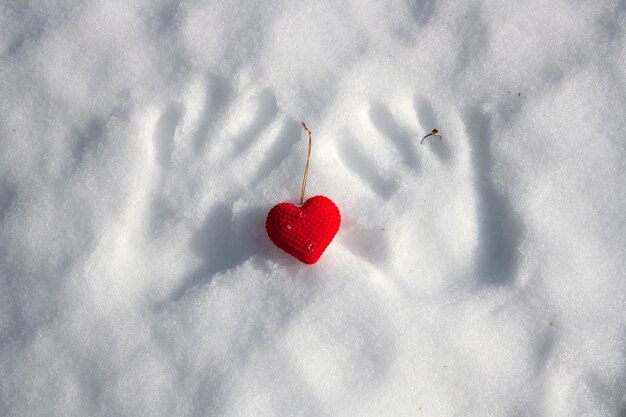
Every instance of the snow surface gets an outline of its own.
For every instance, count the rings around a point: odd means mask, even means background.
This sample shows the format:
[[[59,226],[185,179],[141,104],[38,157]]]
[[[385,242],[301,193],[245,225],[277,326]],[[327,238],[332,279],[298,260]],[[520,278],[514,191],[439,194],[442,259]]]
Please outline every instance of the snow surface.
[[[105,0],[96,1],[2,0],[0,8],[0,416],[626,416],[626,1],[534,0],[289,1]],[[306,267],[275,248],[264,233],[264,218],[270,207],[281,201],[297,201],[307,149],[301,119],[313,129],[314,149],[307,195],[326,194],[342,209],[342,228],[318,264]],[[442,131],[443,141],[418,142],[433,127]]]

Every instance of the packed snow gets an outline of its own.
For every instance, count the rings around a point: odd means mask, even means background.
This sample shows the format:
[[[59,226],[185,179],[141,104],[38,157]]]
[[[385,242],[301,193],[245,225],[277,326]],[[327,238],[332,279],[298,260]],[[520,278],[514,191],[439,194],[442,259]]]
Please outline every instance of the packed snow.
[[[3,0],[0,9],[0,416],[381,416],[626,417],[626,2],[622,0],[536,0],[242,1],[158,0],[94,1]],[[297,203],[308,150],[302,120],[314,131],[307,196],[326,195],[342,210],[340,230],[317,265],[304,265],[272,245],[263,227],[268,210],[282,200]],[[420,139],[435,127],[443,138]]]

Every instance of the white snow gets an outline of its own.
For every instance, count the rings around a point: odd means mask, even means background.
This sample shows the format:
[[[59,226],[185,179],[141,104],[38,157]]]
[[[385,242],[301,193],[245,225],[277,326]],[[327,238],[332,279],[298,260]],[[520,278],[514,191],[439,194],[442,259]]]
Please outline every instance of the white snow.
[[[331,1],[67,0],[0,1],[0,416],[505,416],[509,417],[626,416],[626,1],[543,1],[449,0]],[[307,267],[275,248],[264,233],[265,213],[279,201],[297,202],[307,151],[302,119],[313,129],[313,155],[307,197],[323,193],[335,201],[343,214],[341,230],[318,264]],[[418,141],[434,127],[444,140]]]

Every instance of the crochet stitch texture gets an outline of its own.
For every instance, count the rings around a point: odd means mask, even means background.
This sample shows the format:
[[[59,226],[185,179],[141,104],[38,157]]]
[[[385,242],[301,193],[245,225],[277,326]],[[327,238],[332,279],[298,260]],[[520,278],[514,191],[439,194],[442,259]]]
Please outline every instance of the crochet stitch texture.
[[[338,231],[341,219],[339,209],[329,198],[321,195],[309,198],[300,208],[290,203],[279,203],[269,211],[266,221],[266,231],[271,241],[279,248],[306,264],[313,264],[317,262]]]

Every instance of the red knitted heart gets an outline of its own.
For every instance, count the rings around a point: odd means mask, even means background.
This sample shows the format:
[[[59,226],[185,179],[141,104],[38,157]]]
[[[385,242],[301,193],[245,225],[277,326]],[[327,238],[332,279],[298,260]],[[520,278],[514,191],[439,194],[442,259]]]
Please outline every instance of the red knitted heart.
[[[300,208],[290,203],[281,203],[275,206],[269,211],[266,221],[266,230],[269,237],[276,246],[306,264],[314,264],[319,259],[338,231],[341,219],[339,209],[329,198],[320,195],[310,198]]]

